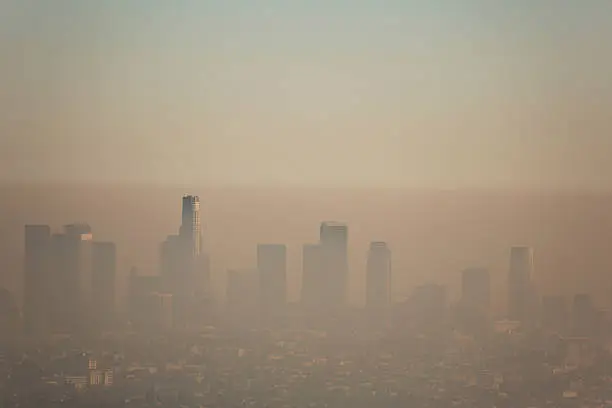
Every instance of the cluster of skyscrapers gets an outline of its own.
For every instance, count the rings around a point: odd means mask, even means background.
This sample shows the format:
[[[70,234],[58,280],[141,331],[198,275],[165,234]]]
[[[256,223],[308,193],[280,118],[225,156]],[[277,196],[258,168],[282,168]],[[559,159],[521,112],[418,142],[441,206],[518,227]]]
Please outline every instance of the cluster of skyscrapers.
[[[141,276],[134,270],[130,277],[130,290],[129,303],[130,321],[138,328],[166,329],[173,327],[187,328],[196,324],[201,320],[204,311],[210,303],[210,267],[208,255],[203,251],[201,214],[199,196],[185,195],[182,199],[182,210],[181,223],[177,234],[169,235],[160,246],[160,274],[155,276]]]
[[[116,328],[117,321],[115,288],[117,271],[116,247],[112,242],[96,242],[91,227],[86,224],[65,225],[61,233],[53,233],[48,225],[29,225],[25,226],[24,327],[26,333],[34,335],[40,333]],[[200,205],[198,196],[183,196],[181,224],[176,234],[168,236],[160,246],[160,273],[156,275],[141,275],[136,271],[131,272],[127,304],[128,319],[135,328],[185,328],[196,325],[213,309],[209,255],[203,250]],[[300,310],[320,315],[332,315],[346,307],[349,283],[348,243],[349,235],[347,224],[323,221],[320,226],[318,243],[303,245]],[[284,244],[259,244],[257,248],[257,266],[250,270],[231,270],[227,272],[226,303],[228,314],[241,320],[260,319],[278,320],[287,315],[287,250]],[[513,247],[510,252],[507,299],[509,320],[525,323],[533,322],[538,315],[545,324],[561,326],[563,303],[558,297],[538,298],[532,281],[534,253],[530,247]],[[392,258],[390,249],[386,242],[376,241],[370,244],[366,268],[366,309],[376,316],[385,316],[391,308]],[[483,268],[472,268],[462,271],[462,296],[458,305],[459,315],[468,320],[489,314],[491,303],[491,283],[489,271]],[[404,303],[414,316],[443,317],[448,305],[446,287],[430,284],[417,287]],[[588,295],[576,296],[574,307],[586,326],[594,310]]]
[[[87,224],[71,224],[64,226],[62,233],[52,233],[49,225],[26,225],[25,231],[24,301],[23,314],[24,332],[32,335],[48,333],[109,330],[117,326],[116,299],[117,257],[115,243],[95,241],[91,227]],[[172,235],[160,246],[161,274],[157,276],[132,276],[130,280],[130,292],[128,302],[131,318],[139,326],[188,324],[199,302],[208,295],[209,283],[208,257],[202,252],[202,236],[198,196],[184,196],[183,201],[182,222],[177,235]]]
[[[302,255],[302,270],[301,309],[306,312],[331,315],[347,306],[349,278],[348,251],[348,229],[346,225],[338,222],[323,222],[320,227],[320,238],[318,243],[304,245]],[[229,270],[227,276],[227,304],[230,312],[243,318],[254,318],[256,314],[265,319],[277,320],[287,311],[287,253],[286,246],[282,244],[258,244],[257,249],[257,267],[250,270]],[[367,308],[383,310],[390,305],[391,253],[385,242],[372,242],[367,263]]]
[[[111,326],[115,315],[116,250],[114,243],[94,241],[91,227],[86,224],[72,224],[64,226],[62,233],[52,234],[49,225],[29,225],[25,227],[25,262],[24,285],[24,331],[32,335],[48,332],[70,332]]]

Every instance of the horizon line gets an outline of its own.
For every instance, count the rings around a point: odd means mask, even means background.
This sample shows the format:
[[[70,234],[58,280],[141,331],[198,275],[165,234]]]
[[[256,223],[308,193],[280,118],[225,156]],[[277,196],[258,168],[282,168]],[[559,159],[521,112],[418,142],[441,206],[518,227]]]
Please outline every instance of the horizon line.
[[[612,188],[586,188],[568,187],[502,186],[498,187],[484,186],[473,186],[451,187],[435,186],[431,187],[415,186],[339,186],[307,184],[298,185],[268,184],[214,183],[179,183],[138,181],[97,181],[93,182],[79,181],[0,181],[0,189],[32,187],[37,188],[43,187],[76,188],[88,187],[95,188],[151,188],[196,190],[258,190],[262,191],[299,190],[306,191],[310,190],[341,191],[390,191],[413,192],[442,193],[461,193],[466,192],[481,193],[564,194],[587,194],[591,195],[612,194]]]

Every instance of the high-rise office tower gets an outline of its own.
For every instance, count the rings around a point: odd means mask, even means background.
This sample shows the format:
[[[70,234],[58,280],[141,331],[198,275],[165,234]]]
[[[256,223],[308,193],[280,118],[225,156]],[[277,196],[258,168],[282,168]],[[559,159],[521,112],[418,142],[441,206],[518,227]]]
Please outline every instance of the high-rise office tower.
[[[369,249],[366,270],[366,307],[372,309],[387,308],[390,304],[391,282],[391,252],[388,246],[385,242],[372,242]]]
[[[304,244],[302,252],[302,275],[301,298],[301,303],[306,306],[311,308],[319,304],[320,297],[324,289],[325,282],[325,278],[322,261],[322,252],[321,245],[317,244]]]
[[[181,239],[185,241],[193,257],[197,258],[202,251],[202,234],[200,212],[200,201],[198,196],[186,195],[182,197],[182,221],[179,232]]]
[[[50,254],[51,246],[51,230],[49,226],[45,225],[25,225],[25,250],[24,273],[24,305],[23,309],[24,315],[24,329],[27,335],[34,335],[41,334],[48,328],[47,325],[49,318],[49,302],[51,299],[49,291],[49,285],[51,282]]]
[[[202,233],[199,196],[185,195],[182,199],[182,219],[178,235],[170,235],[160,246],[161,273],[166,291],[174,295],[173,300],[173,307],[175,315],[175,324],[181,326],[190,325],[200,318],[196,309],[202,305],[202,301],[210,296],[210,281],[209,260],[202,247]]]
[[[488,270],[483,268],[471,268],[463,271],[462,274],[462,304],[467,307],[474,308],[484,311],[489,311],[491,299],[490,275]]]
[[[277,314],[283,311],[286,303],[286,285],[287,261],[286,246],[278,244],[259,244],[257,247],[257,267],[259,275],[260,297],[260,302],[264,312]]]
[[[530,308],[534,303],[533,297],[534,295],[532,284],[533,264],[533,248],[519,246],[521,247],[512,247],[510,255],[510,268],[508,276],[508,315],[510,319],[524,322],[529,319]]]
[[[96,318],[96,323],[102,325],[102,328],[108,328],[112,323],[115,317],[115,307],[116,299],[115,295],[116,275],[116,247],[114,243],[110,242],[94,242],[92,250],[92,275],[93,293],[92,304]]]
[[[52,241],[53,273],[52,288],[53,297],[52,302],[53,316],[52,320],[55,328],[62,331],[73,331],[85,329],[93,323],[89,320],[91,316],[92,282],[92,232],[90,226],[86,224],[71,224],[64,226],[64,234],[53,234]]]
[[[348,258],[348,228],[345,224],[334,222],[323,222],[320,227],[320,242],[322,253],[323,268],[325,272],[327,283],[321,297],[324,304],[328,306],[342,306],[346,305],[348,293],[348,281],[349,277]]]

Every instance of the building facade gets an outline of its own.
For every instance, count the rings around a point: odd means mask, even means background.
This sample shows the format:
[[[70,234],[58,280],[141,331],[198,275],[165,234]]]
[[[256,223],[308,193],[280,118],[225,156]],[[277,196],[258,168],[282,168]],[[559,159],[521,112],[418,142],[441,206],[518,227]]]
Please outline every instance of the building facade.
[[[379,309],[386,308],[390,305],[391,301],[391,252],[386,242],[372,242],[368,252],[366,270],[366,307],[370,309]]]
[[[320,242],[322,253],[322,268],[325,274],[326,284],[322,286],[321,301],[328,307],[342,307],[347,305],[349,272],[348,261],[348,228],[346,224],[330,221],[321,223],[320,230]]]

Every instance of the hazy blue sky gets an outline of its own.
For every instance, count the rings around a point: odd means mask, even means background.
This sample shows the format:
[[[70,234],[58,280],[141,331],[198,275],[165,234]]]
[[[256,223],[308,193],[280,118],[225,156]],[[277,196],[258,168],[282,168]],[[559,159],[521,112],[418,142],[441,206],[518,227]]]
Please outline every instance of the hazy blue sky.
[[[612,0],[449,0],[445,1],[375,0],[244,1],[78,0],[0,0],[0,175],[4,180],[135,181],[181,183],[439,187],[531,186],[603,188],[612,184]]]

